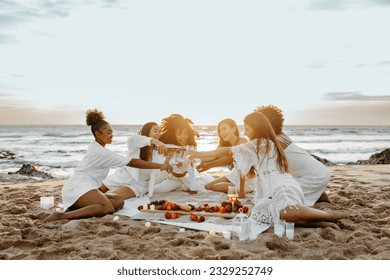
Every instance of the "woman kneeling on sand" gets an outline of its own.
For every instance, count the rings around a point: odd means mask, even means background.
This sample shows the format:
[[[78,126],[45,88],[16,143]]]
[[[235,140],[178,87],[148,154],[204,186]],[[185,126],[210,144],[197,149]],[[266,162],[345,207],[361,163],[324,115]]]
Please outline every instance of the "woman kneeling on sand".
[[[95,139],[89,146],[83,158],[74,171],[74,172],[64,185],[62,189],[62,196],[65,213],[55,212],[43,221],[47,222],[60,219],[73,219],[93,217],[100,217],[107,214],[111,214],[123,207],[124,201],[122,197],[117,194],[109,193],[102,193],[99,189],[101,182],[108,174],[111,167],[118,167],[129,166],[144,169],[157,169],[170,171],[172,168],[167,162],[160,164],[145,161],[140,159],[121,156],[105,148],[105,145],[112,143],[113,131],[109,123],[105,121],[103,113],[96,109],[92,110],[88,110],[86,114],[86,124],[90,126]]]
[[[348,217],[348,215],[338,212],[325,211],[309,207],[305,205],[304,196],[301,187],[288,172],[288,164],[282,148],[268,119],[262,113],[254,112],[244,118],[245,135],[251,140],[247,143],[229,148],[221,148],[213,151],[205,152],[191,152],[191,158],[232,156],[236,167],[244,175],[257,173],[260,177],[262,186],[266,186],[272,191],[271,198],[260,198],[259,184],[256,189],[257,192],[256,203],[252,210],[252,216],[257,222],[272,224],[278,219],[282,219],[303,226],[336,227],[338,226],[332,222]]]
[[[326,166],[316,159],[305,150],[296,145],[288,136],[282,132],[284,120],[282,110],[272,104],[267,106],[263,106],[257,107],[254,111],[262,113],[267,117],[270,123],[273,128],[280,145],[283,149],[289,166],[289,172],[299,184],[301,186],[305,199],[305,204],[308,206],[312,206],[317,202],[331,202],[325,190],[326,186],[329,182],[331,178],[331,174]]]

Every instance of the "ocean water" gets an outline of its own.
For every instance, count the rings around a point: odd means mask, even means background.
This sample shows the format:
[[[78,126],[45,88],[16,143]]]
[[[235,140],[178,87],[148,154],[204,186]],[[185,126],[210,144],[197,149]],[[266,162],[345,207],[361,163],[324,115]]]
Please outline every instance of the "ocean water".
[[[47,172],[58,178],[67,178],[79,162],[93,138],[89,127],[82,125],[76,126],[71,125],[67,126],[0,126],[0,151],[7,150],[16,154],[16,159],[0,159],[0,174],[17,171],[25,163],[30,163],[38,168]],[[368,159],[372,154],[390,147],[390,126],[285,126],[284,132],[298,145],[307,150],[312,154],[325,158],[337,164],[342,164]],[[106,148],[126,156],[126,141],[128,136],[139,132],[141,125],[125,125],[117,126],[113,125],[114,135],[113,143]],[[213,150],[218,144],[218,138],[215,126],[195,126],[201,136],[197,141],[199,150]],[[243,135],[243,127],[240,131]]]

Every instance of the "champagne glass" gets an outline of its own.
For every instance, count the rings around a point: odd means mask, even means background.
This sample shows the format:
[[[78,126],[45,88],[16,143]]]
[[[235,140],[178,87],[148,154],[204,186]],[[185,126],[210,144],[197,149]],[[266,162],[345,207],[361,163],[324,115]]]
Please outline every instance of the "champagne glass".
[[[228,189],[227,197],[228,199],[232,204],[232,208],[233,208],[234,202],[238,201],[238,192],[236,187],[234,186],[229,186]]]
[[[202,160],[199,158],[193,158],[192,160],[192,164],[195,169],[202,163]]]
[[[169,162],[170,165],[175,166],[176,166],[178,162],[177,157],[177,152],[174,152],[171,156]]]

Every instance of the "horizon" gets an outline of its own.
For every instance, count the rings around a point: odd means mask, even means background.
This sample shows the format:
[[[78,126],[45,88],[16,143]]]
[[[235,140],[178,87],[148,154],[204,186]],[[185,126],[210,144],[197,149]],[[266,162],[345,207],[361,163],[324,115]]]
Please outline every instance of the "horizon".
[[[390,124],[379,125],[375,124],[368,124],[364,125],[358,124],[336,124],[332,125],[326,124],[327,125],[321,124],[286,124],[282,127],[297,127],[301,126],[308,127],[390,127]],[[85,124],[0,124],[0,127],[23,126],[81,126],[90,127]],[[110,125],[115,126],[143,126],[144,124],[145,123],[139,124],[120,124],[110,123]],[[196,127],[205,126],[215,127],[218,125],[216,124],[194,124],[192,125]],[[239,128],[240,127],[243,128],[244,124],[237,124]]]

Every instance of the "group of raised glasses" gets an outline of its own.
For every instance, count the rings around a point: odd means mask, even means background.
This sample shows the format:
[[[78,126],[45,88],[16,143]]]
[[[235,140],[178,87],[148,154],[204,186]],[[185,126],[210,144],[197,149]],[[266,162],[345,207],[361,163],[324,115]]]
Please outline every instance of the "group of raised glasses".
[[[242,184],[245,176],[245,192],[255,191],[254,204],[251,213],[252,217],[260,223],[273,224],[276,219],[282,219],[302,226],[337,227],[335,221],[349,217],[346,213],[319,210],[312,207],[316,202],[324,201],[331,202],[324,189],[330,180],[329,170],[306,151],[298,146],[282,132],[284,120],[282,111],[274,105],[260,106],[244,118],[245,137],[241,137],[236,123],[230,119],[223,120],[218,124],[219,146],[213,151],[190,151],[186,161],[173,166],[172,153],[169,145],[196,147],[196,139],[199,135],[192,125],[192,121],[178,114],[173,114],[163,119],[161,125],[151,122],[144,125],[138,135],[133,135],[128,138],[128,156],[120,156],[104,147],[112,142],[113,130],[101,112],[96,109],[86,111],[86,121],[95,139],[89,146],[83,158],[62,188],[62,196],[65,212],[56,212],[46,218],[46,222],[61,219],[72,219],[105,216],[122,208],[126,199],[141,196],[147,193],[152,182],[154,193],[164,193],[179,189],[188,190],[191,183],[186,171],[192,160],[201,159],[201,164],[196,168],[199,172],[196,184],[207,190],[226,192],[229,186]],[[224,176],[216,179],[205,172],[211,167],[227,165],[231,171]],[[110,169],[117,167],[116,171],[108,176]]]

